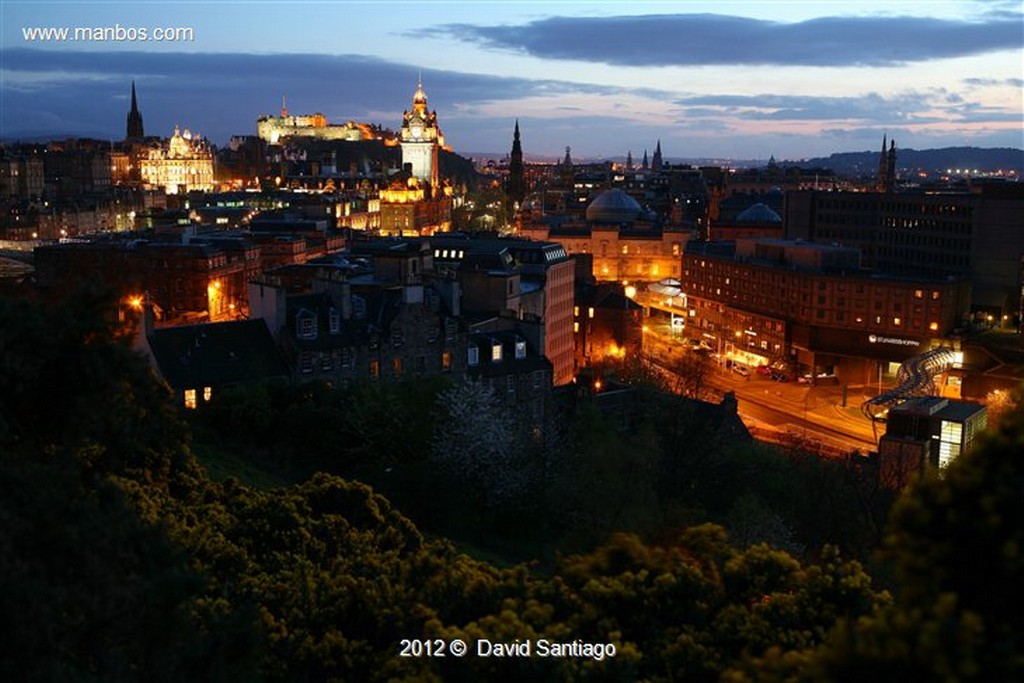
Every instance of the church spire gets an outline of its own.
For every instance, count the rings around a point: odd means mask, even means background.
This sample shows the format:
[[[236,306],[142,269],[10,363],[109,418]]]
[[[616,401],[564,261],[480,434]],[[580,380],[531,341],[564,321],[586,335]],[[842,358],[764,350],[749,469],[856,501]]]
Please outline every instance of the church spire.
[[[893,192],[895,187],[896,173],[895,165],[896,159],[895,140],[888,140],[887,135],[883,135],[883,141],[878,164],[878,177],[877,190],[884,192]]]
[[[138,109],[134,79],[131,84],[131,107],[127,116],[126,131],[126,140],[133,141],[141,141],[144,137],[144,132],[142,116]]]
[[[651,166],[651,170],[655,172],[660,171],[663,163],[661,147],[660,143],[660,139],[658,139],[655,151],[653,155]]]
[[[522,150],[518,120],[516,119],[514,130],[512,149],[510,155],[507,194],[510,204],[517,205],[521,204],[525,198],[526,191]]]

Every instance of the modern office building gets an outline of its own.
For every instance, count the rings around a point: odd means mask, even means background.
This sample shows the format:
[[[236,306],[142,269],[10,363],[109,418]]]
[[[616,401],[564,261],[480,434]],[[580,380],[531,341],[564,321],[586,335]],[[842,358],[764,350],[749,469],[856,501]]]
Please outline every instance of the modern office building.
[[[976,314],[1001,320],[1004,314],[1010,319],[1019,313],[1020,289],[1020,259],[1024,251],[1024,188],[1019,184],[981,185],[974,193],[951,193],[831,192],[800,190],[787,193],[784,214],[787,238],[856,247],[862,251],[864,266],[877,272],[898,276],[937,278],[968,278],[972,292],[971,308]]]
[[[928,396],[908,400],[890,409],[887,418],[886,434],[879,440],[879,476],[882,483],[893,488],[900,488],[907,483],[911,474],[944,468],[951,462],[969,449],[985,429],[987,422],[986,407],[978,403]]]

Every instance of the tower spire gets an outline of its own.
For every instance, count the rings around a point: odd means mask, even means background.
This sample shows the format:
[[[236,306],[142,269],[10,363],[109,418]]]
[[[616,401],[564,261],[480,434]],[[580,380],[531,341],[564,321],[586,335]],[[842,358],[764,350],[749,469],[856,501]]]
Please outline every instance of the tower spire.
[[[286,94],[282,92],[282,96],[281,117],[283,118],[288,116],[288,113],[286,99]]]
[[[134,79],[131,84],[131,107],[127,116],[126,129],[126,140],[134,140],[139,141],[144,138],[144,132],[142,116],[138,109]]]
[[[513,141],[509,162],[509,174],[506,193],[508,198],[510,212],[516,205],[521,205],[525,198],[526,190],[524,173],[523,156],[518,119],[516,119],[514,130]]]

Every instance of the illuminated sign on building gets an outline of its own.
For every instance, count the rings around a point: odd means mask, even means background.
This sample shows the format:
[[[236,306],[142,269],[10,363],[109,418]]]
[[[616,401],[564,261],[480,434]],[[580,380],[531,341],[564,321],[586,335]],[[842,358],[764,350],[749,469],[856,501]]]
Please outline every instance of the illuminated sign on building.
[[[919,346],[920,342],[916,340],[880,336],[872,334],[868,336],[868,341],[873,344],[889,344],[903,346]]]

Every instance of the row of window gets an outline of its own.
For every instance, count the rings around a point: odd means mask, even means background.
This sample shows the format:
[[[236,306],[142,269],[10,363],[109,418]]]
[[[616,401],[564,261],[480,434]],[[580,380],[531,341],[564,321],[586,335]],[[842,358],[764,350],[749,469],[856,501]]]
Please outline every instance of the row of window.
[[[503,351],[503,346],[501,342],[497,340],[492,340],[490,347],[490,358],[491,362],[497,363],[502,361]],[[468,365],[477,367],[480,363],[480,347],[472,344],[468,349]],[[515,341],[514,356],[518,360],[526,358],[526,342],[522,340]]]

